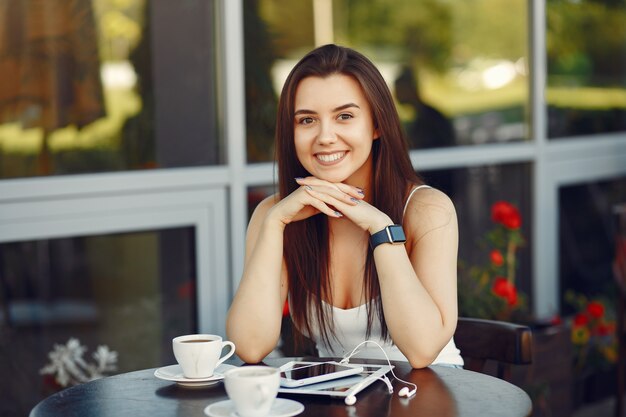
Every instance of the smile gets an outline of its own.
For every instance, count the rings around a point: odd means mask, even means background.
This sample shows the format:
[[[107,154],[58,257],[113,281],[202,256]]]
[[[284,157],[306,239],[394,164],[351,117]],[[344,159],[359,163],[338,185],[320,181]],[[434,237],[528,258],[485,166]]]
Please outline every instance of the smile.
[[[330,154],[317,154],[315,155],[318,160],[323,163],[333,163],[341,159],[345,156],[346,152],[342,151],[343,152],[338,152]]]

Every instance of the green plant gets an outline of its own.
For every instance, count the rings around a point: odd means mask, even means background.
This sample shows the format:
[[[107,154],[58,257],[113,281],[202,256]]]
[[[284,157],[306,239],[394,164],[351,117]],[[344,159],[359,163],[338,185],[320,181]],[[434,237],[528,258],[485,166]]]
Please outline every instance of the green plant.
[[[483,265],[475,265],[468,268],[461,267],[459,277],[459,307],[460,315],[479,318],[503,320],[507,321],[519,320],[527,314],[527,305],[526,296],[518,291],[516,284],[517,252],[526,243],[521,231],[522,219],[518,209],[510,203],[505,201],[498,201],[491,206],[491,218],[495,226],[485,234],[483,242],[488,249],[488,261]]]

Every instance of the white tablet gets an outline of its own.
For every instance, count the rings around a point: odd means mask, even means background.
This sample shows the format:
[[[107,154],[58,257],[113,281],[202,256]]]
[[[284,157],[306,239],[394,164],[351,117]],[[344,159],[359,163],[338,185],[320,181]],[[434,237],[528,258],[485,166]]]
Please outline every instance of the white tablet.
[[[380,379],[393,368],[393,366],[383,365],[365,364],[361,363],[359,364],[355,363],[349,365],[364,367],[361,373],[346,377],[304,386],[297,386],[292,388],[286,387],[280,387],[278,392],[288,394],[323,395],[334,397],[344,398],[350,395],[355,395]],[[317,362],[303,362],[312,364]]]
[[[280,384],[283,387],[291,388],[304,386],[335,379],[343,378],[363,372],[363,367],[359,365],[344,365],[337,362],[307,362],[291,361],[281,367]]]

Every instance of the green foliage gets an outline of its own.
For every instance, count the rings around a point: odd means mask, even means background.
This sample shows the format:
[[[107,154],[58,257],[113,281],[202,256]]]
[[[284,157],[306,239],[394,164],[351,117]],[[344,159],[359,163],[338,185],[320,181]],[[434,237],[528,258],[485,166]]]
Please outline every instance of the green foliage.
[[[624,54],[626,49],[626,4],[622,1],[584,1],[576,2],[560,0],[549,0],[546,5],[547,33],[547,54],[551,85],[563,84],[572,85],[623,85],[626,66],[624,59],[615,59],[617,54]]]

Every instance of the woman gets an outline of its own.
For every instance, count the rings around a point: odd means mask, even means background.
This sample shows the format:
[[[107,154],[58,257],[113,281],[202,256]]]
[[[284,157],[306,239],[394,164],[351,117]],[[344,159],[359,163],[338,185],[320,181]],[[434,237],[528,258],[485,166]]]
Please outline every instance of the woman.
[[[236,344],[239,357],[249,363],[259,362],[275,347],[280,336],[282,308],[288,296],[294,325],[305,335],[314,340],[322,356],[343,356],[366,338],[381,343],[391,360],[407,360],[416,369],[435,363],[458,365],[463,363],[452,339],[457,320],[456,269],[458,234],[455,210],[449,198],[439,191],[423,185],[412,169],[398,115],[388,88],[379,72],[367,58],[353,50],[327,44],[307,54],[292,70],[283,87],[278,108],[276,140],[279,172],[279,195],[268,197],[256,207],[248,227],[245,268],[227,319],[228,338]],[[368,344],[360,353],[360,357],[384,357],[376,346]],[[402,231],[406,236],[406,243],[402,244]]]

